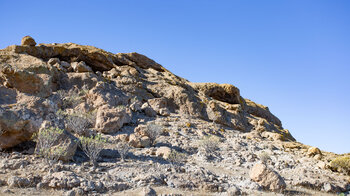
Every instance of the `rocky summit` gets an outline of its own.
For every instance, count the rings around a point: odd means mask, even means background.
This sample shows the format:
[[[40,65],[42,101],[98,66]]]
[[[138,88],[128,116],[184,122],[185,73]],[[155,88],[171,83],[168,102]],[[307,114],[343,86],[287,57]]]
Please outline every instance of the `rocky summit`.
[[[281,121],[270,112],[269,108],[241,96],[238,88],[230,84],[202,83],[194,83],[175,75],[152,59],[137,53],[110,53],[98,48],[70,43],[37,44],[31,36],[22,38],[21,45],[12,45],[0,51],[0,185],[1,195],[151,195],[330,195],[337,193],[348,194],[350,189],[350,154],[339,155],[297,142],[288,130],[283,127]]]

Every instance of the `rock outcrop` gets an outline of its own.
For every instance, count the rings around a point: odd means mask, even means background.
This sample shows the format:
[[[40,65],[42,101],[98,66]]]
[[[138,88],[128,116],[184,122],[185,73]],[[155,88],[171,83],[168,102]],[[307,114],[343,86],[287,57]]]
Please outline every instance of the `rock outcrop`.
[[[0,192],[6,194],[25,195],[121,195],[157,195],[155,194],[175,195],[204,193],[208,195],[246,195],[279,194],[260,191],[280,191],[284,194],[296,194],[305,195],[341,192],[346,195],[350,190],[350,183],[348,179],[350,158],[348,154],[341,156],[331,153],[297,142],[288,130],[283,128],[281,121],[270,112],[269,108],[242,97],[238,88],[230,84],[202,83],[193,83],[175,75],[148,57],[137,53],[121,53],[115,54],[90,46],[85,46],[71,43],[61,44],[36,44],[32,37],[24,37],[20,46],[10,46],[0,51]]]
[[[269,132],[284,134],[280,120],[271,113],[267,107],[255,103],[241,97],[238,88],[229,84],[201,83],[192,83],[173,74],[151,59],[137,53],[124,53],[113,54],[91,46],[84,46],[71,43],[63,44],[41,44],[37,46],[31,37],[24,37],[21,46],[14,45],[0,51],[0,90],[2,94],[0,101],[0,124],[3,133],[0,137],[0,148],[7,148],[30,139],[32,133],[37,132],[43,120],[54,120],[56,115],[57,111],[64,109],[71,113],[78,111],[90,112],[97,111],[97,117],[94,127],[104,133],[114,133],[121,129],[123,125],[129,123],[139,110],[149,117],[153,117],[157,115],[166,116],[172,114],[188,115],[215,122],[231,128],[243,131],[251,131],[260,126],[256,122],[262,119],[270,125],[265,127],[262,132]],[[112,108],[122,104],[127,108],[131,105],[135,106],[136,102],[141,106],[137,111],[129,112],[125,110],[118,111]],[[64,99],[58,95],[63,91],[69,92]],[[79,89],[77,95],[68,95],[73,89]],[[69,101],[85,103],[81,105],[72,105]],[[63,104],[69,108],[62,108]],[[25,105],[30,107],[20,107]]]

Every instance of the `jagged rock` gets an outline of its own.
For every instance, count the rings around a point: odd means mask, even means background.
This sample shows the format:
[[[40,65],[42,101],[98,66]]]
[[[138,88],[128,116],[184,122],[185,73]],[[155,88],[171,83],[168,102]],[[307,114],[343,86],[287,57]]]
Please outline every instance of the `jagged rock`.
[[[141,108],[145,113],[145,114],[150,117],[154,117],[158,114],[157,113],[148,103],[144,103],[141,107]]]
[[[269,122],[273,122],[271,123],[278,125],[276,126],[281,126],[282,124],[280,120],[269,111],[269,108],[260,104],[257,104],[252,101],[248,99],[246,99],[244,100],[245,104],[245,108],[247,111],[249,113],[254,115],[265,119]]]
[[[203,92],[206,95],[213,98],[214,99],[232,104],[239,104],[240,102],[240,93],[238,88],[230,84],[226,84],[208,83],[192,83],[191,85],[196,89]]]
[[[10,177],[7,181],[8,186],[11,188],[19,188],[26,187],[30,186],[31,182],[26,178],[19,177],[15,176],[11,176],[13,177]]]
[[[35,46],[36,44],[35,40],[30,36],[26,36],[22,38],[21,43],[22,46]]]
[[[15,63],[7,64],[3,64],[0,68],[0,74],[6,78],[6,87],[14,88],[21,92],[39,96],[46,97],[50,95],[52,91],[53,85],[52,81],[54,76],[55,72],[50,72],[52,71],[48,65],[41,60],[33,57],[27,57],[22,60],[26,60],[25,62],[19,61]]]
[[[280,190],[284,190],[286,188],[286,184],[282,177],[276,172],[266,166],[266,165],[258,163],[253,166],[253,167],[250,171],[250,178],[254,181],[258,183],[258,184],[266,189],[274,191]]]
[[[47,175],[43,177],[42,183],[47,184],[47,186],[52,188],[59,189],[70,189],[76,187],[77,187],[84,181],[75,174],[73,172],[67,171],[62,171],[58,172],[55,172],[51,174],[47,174]]]
[[[167,100],[164,98],[155,98],[153,99],[149,99],[148,102],[149,104],[152,108],[154,110],[159,114],[163,116],[169,116],[170,114],[170,112],[168,108],[167,107]]]

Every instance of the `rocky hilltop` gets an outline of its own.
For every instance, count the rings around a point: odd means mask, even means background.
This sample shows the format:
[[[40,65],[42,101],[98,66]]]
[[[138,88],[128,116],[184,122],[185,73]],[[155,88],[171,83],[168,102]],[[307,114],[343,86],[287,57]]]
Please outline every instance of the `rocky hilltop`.
[[[139,53],[119,53],[115,54],[90,46],[85,46],[72,43],[58,44],[36,44],[33,38],[27,36],[22,39],[21,45],[14,45],[0,50],[0,146],[2,150],[0,169],[0,185],[4,194],[30,193],[34,194],[99,195],[138,195],[192,195],[289,194],[311,194],[345,192],[350,189],[347,168],[339,164],[335,164],[335,160],[349,160],[347,155],[339,156],[296,142],[290,132],[282,127],[281,121],[269,111],[269,108],[242,97],[238,88],[230,84],[202,83],[193,83],[175,75],[153,60]],[[61,149],[59,156],[46,157],[38,147],[42,133],[53,128],[62,130],[49,148]],[[89,157],[83,146],[82,136],[89,138],[103,137],[103,146],[95,163],[89,166]]]

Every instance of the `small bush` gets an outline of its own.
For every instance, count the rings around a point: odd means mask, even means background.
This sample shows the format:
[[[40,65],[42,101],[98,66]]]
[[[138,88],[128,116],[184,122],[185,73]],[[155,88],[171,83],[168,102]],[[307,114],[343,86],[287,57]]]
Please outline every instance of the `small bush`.
[[[81,136],[79,137],[80,143],[79,143],[81,148],[88,157],[95,167],[97,167],[98,166],[97,161],[98,158],[100,153],[105,146],[107,141],[105,141],[107,140],[102,138],[101,134],[97,134],[96,136],[92,136],[88,137]]]
[[[148,125],[146,131],[146,135],[150,138],[151,144],[152,145],[156,144],[155,143],[155,141],[159,136],[160,134],[161,136],[162,131],[162,127],[159,125],[153,123]]]
[[[71,131],[80,135],[88,136],[88,128],[93,127],[94,127],[96,119],[96,110],[86,113],[82,113],[76,112],[72,114],[69,114],[61,110],[59,110],[56,114],[60,119],[64,119],[66,125],[66,129],[70,130]]]
[[[32,138],[36,143],[35,153],[50,160],[52,160],[57,161],[60,157],[65,155],[66,154],[67,144],[68,146],[67,141],[62,142],[55,146],[54,146],[57,141],[58,141],[60,136],[63,134],[64,130],[55,127],[51,127],[46,129],[41,129],[38,133],[34,134]]]
[[[267,161],[271,160],[270,155],[270,154],[264,151],[262,152],[258,155],[258,156],[262,163],[265,164],[267,163]]]
[[[187,157],[186,156],[184,153],[177,152],[176,150],[172,150],[167,159],[170,163],[174,166],[178,165],[185,161]]]
[[[80,91],[78,90],[74,90],[70,91],[58,90],[57,93],[62,101],[62,107],[63,109],[70,108],[70,107],[73,108],[78,105],[83,101],[80,96]]]
[[[350,156],[340,156],[331,161],[330,165],[333,169],[339,171],[337,172],[342,172],[346,174],[350,174]]]
[[[131,147],[129,145],[127,142],[121,142],[117,144],[117,150],[121,157],[121,160],[124,161],[125,161],[125,159],[127,156],[129,152]]]
[[[215,153],[218,148],[220,140],[217,136],[205,136],[207,137],[203,137],[199,142],[199,148],[203,150],[206,154],[207,156],[211,156]]]

